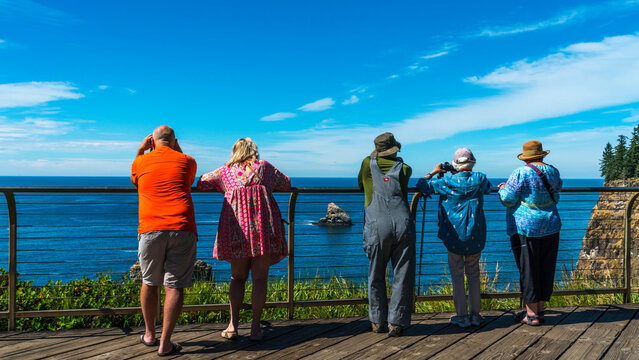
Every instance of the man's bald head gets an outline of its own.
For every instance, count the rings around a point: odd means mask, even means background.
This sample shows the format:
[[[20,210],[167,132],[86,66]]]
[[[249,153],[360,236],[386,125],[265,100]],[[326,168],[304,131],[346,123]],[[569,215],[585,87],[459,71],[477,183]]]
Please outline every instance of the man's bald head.
[[[153,139],[156,147],[163,146],[167,146],[172,148],[175,141],[175,134],[173,129],[166,125],[162,125],[158,127],[153,131]]]

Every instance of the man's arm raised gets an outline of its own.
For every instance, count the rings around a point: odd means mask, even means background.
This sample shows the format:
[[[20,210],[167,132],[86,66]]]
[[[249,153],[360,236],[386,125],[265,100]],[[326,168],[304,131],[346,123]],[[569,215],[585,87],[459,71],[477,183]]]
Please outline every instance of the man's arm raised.
[[[153,147],[154,143],[152,134],[146,136],[138,148],[136,156],[140,156],[144,154],[146,150],[154,148]],[[137,188],[137,184],[135,171],[134,170],[130,178],[132,184],[136,186]]]

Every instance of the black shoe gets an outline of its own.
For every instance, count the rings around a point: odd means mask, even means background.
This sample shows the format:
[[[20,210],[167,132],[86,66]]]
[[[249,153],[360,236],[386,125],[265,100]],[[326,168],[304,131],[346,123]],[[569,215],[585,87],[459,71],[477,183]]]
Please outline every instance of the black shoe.
[[[401,336],[403,332],[403,328],[401,325],[397,325],[389,324],[389,329],[388,336],[391,337],[397,337]]]
[[[373,333],[385,333],[386,331],[385,324],[383,323],[372,323],[371,321],[371,328]]]

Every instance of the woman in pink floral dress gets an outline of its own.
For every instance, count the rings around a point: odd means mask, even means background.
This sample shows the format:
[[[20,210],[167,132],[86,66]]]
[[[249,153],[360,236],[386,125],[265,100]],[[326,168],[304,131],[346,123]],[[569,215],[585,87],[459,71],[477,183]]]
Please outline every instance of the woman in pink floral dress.
[[[265,160],[260,160],[256,144],[249,138],[241,138],[233,145],[231,157],[227,164],[201,177],[197,185],[197,189],[223,192],[225,200],[222,207],[213,254],[214,259],[230,261],[232,274],[229,293],[231,316],[229,326],[220,334],[226,339],[237,339],[239,312],[244,298],[245,286],[250,270],[253,284],[252,299],[253,316],[251,330],[251,340],[261,340],[263,334],[260,328],[260,318],[266,299],[268,274],[269,266],[278,262],[287,256],[288,251],[281,220],[281,213],[271,191],[277,190],[284,191],[290,190],[290,179]]]

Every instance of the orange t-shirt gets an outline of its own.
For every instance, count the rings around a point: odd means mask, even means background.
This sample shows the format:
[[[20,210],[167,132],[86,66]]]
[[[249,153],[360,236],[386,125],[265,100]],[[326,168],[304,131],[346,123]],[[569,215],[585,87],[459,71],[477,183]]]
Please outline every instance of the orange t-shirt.
[[[194,182],[197,168],[196,161],[191,157],[176,151],[166,146],[162,146],[146,154],[137,156],[132,165],[132,181],[138,187],[139,201],[139,222],[138,233],[162,230],[178,230],[196,233],[196,226],[194,212],[194,207],[191,196],[191,186]]]

